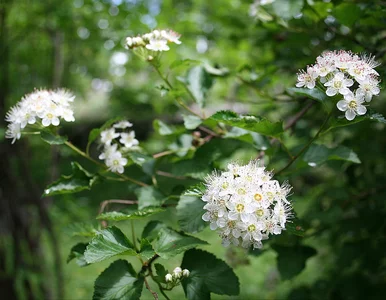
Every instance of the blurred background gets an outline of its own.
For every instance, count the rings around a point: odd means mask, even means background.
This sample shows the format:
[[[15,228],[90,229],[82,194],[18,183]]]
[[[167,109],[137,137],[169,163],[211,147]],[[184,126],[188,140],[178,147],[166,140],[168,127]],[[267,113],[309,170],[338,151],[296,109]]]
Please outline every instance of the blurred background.
[[[176,59],[198,60],[217,70],[228,69],[227,76],[217,76],[207,99],[206,116],[220,109],[230,109],[242,113],[249,113],[287,122],[311,100],[291,98],[285,89],[294,86],[298,69],[303,69],[325,50],[344,49],[359,53],[371,53],[383,64],[376,69],[385,79],[386,27],[386,1],[353,1],[281,0],[272,1],[208,0],[0,0],[0,253],[0,288],[3,299],[88,299],[92,297],[94,280],[109,262],[80,268],[73,262],[65,263],[71,247],[83,238],[71,235],[76,224],[94,222],[101,202],[110,199],[129,199],[133,195],[124,184],[102,184],[90,191],[50,198],[41,198],[44,188],[63,174],[71,174],[71,161],[76,159],[84,165],[89,165],[66,148],[48,146],[37,137],[26,137],[12,145],[4,136],[6,125],[3,118],[10,107],[36,88],[66,87],[75,92],[75,123],[64,125],[61,132],[83,150],[86,145],[89,131],[113,117],[125,116],[133,123],[139,142],[149,153],[165,151],[169,144],[178,142],[172,137],[161,136],[153,127],[154,118],[179,127],[184,122],[172,98],[162,95],[161,82],[152,68],[124,48],[125,37],[148,32],[156,28],[174,30],[182,34],[181,45],[174,45],[162,58],[164,71]],[[292,247],[268,247],[254,254],[222,247],[216,234],[207,228],[198,235],[212,243],[207,249],[233,266],[242,283],[240,299],[380,299],[386,292],[386,218],[385,125],[366,121],[334,131],[320,140],[328,145],[344,145],[353,149],[363,163],[359,164],[331,160],[313,169],[300,167],[291,177],[295,210],[307,229],[305,237],[301,238],[302,247],[296,248],[292,238],[284,237]],[[319,126],[324,118],[319,105],[314,105],[286,136],[290,148],[306,140],[311,128]],[[379,113],[386,114],[385,92],[381,89],[381,95],[373,100],[370,106]],[[256,149],[235,154],[241,161],[256,154]],[[182,67],[171,70],[171,76],[183,76],[187,70]],[[175,300],[182,297],[182,287],[170,294]],[[168,262],[172,268],[180,264],[181,256]],[[288,273],[278,272],[278,262],[284,270]],[[138,222],[138,234],[145,223]],[[285,153],[277,152],[277,158],[285,157]],[[133,169],[130,174],[135,177],[137,170]],[[271,155],[276,150],[266,149]],[[91,149],[95,158],[97,149]]]

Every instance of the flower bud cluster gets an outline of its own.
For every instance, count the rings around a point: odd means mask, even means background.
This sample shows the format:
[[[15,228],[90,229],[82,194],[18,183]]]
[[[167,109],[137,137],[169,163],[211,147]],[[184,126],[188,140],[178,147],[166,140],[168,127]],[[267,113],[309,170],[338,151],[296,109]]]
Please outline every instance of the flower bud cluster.
[[[29,127],[47,127],[51,125],[58,126],[61,120],[65,120],[67,122],[71,122],[75,121],[74,114],[70,104],[74,101],[75,96],[70,92],[64,89],[53,90],[44,90],[42,89],[26,95],[14,106],[10,110],[7,114],[5,120],[10,123],[6,132],[6,138],[14,139],[12,141],[13,144],[16,139],[20,139],[23,129],[29,125]]]
[[[181,44],[181,41],[179,41],[180,36],[181,35],[171,30],[155,30],[145,34],[141,36],[133,37],[126,37],[126,46],[130,49],[141,48],[145,48],[149,50],[158,52],[159,51],[167,51],[170,49],[168,45],[171,42],[177,44]]]
[[[182,270],[180,267],[176,267],[173,271],[172,274],[169,273],[165,275],[165,280],[168,286],[168,288],[171,288],[178,285],[183,278],[185,278],[189,277],[190,273],[190,271],[186,269]]]
[[[99,159],[104,160],[106,165],[110,171],[114,172],[123,173],[124,171],[124,167],[128,162],[127,158],[124,157],[126,153],[139,144],[138,140],[135,137],[135,132],[133,131],[126,132],[126,128],[132,127],[133,124],[127,121],[121,121],[116,123],[110,128],[106,129],[102,131],[100,136],[100,140],[103,145],[103,152],[99,155]]]
[[[255,248],[262,248],[262,240],[268,239],[270,234],[280,234],[285,228],[286,222],[293,216],[292,209],[287,197],[292,187],[287,183],[281,185],[275,180],[271,179],[273,174],[267,171],[256,161],[252,161],[243,167],[236,163],[232,163],[227,166],[227,171],[219,173],[215,172],[206,178],[206,191],[202,198],[206,203],[204,207],[206,211],[202,218],[205,221],[210,222],[210,229],[217,230],[222,240],[222,244],[226,247],[231,244],[240,245],[245,248],[252,246]]]
[[[373,96],[377,96],[380,92],[378,74],[374,69],[380,64],[375,61],[374,57],[364,55],[360,56],[348,51],[341,50],[339,51],[328,51],[317,57],[316,64],[307,67],[306,71],[302,70],[298,75],[297,87],[306,87],[309,89],[314,89],[319,81],[319,87],[330,97],[337,95],[344,97],[337,104],[337,108],[345,113],[346,120],[353,120],[358,115],[364,115],[367,110],[365,103],[371,101]]]

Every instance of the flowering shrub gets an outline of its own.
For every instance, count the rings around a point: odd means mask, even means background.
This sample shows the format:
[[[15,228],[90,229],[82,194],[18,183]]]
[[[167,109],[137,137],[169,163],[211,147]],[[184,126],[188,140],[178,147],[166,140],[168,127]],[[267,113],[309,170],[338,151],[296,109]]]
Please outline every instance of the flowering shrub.
[[[375,61],[374,57],[363,55],[362,57],[347,51],[342,50],[340,51],[328,51],[317,57],[315,65],[307,67],[307,71],[301,71],[298,75],[298,80],[297,87],[305,87],[309,89],[318,88],[325,92],[327,96],[332,97],[338,95],[343,98],[336,105],[339,110],[345,112],[345,116],[347,120],[351,121],[358,115],[364,115],[367,110],[365,103],[371,101],[373,96],[377,96],[380,92],[378,74],[374,68],[380,65]]]
[[[379,75],[374,69],[378,64],[373,57],[359,56],[346,51],[325,52],[317,58],[317,63],[298,74],[297,88],[288,89],[288,95],[297,100],[299,96],[322,102],[335,101],[337,108],[346,113],[344,122],[330,110],[317,131],[304,145],[289,145],[285,134],[309,109],[304,109],[284,127],[282,121],[237,112],[220,110],[209,116],[205,112],[205,99],[216,78],[226,77],[230,72],[196,62],[184,73],[174,77],[170,74],[164,75],[161,53],[170,50],[169,43],[181,44],[179,34],[170,30],[155,30],[150,33],[126,39],[126,46],[153,67],[163,82],[161,93],[173,98],[177,106],[185,112],[181,115],[184,125],[177,129],[159,120],[154,120],[154,127],[158,134],[174,139],[162,153],[150,153],[140,147],[131,123],[127,119],[111,120],[90,132],[85,152],[59,134],[60,121],[72,122],[76,120],[71,105],[75,97],[66,90],[38,90],[24,97],[5,117],[9,123],[6,137],[15,140],[28,133],[39,134],[43,140],[50,144],[66,146],[95,165],[96,171],[87,170],[77,162],[72,163],[73,173],[58,179],[46,188],[44,195],[50,196],[87,190],[102,181],[125,182],[137,197],[132,200],[115,199],[102,202],[97,219],[101,221],[98,228],[86,229],[87,243],[79,243],[72,248],[68,261],[75,259],[82,267],[117,256],[136,257],[142,266],[137,270],[127,260],[117,259],[97,277],[94,288],[94,299],[131,299],[148,298],[144,288],[157,300],[159,293],[169,300],[167,292],[182,284],[187,299],[210,299],[210,293],[233,296],[240,293],[239,280],[230,266],[209,252],[197,248],[205,247],[208,242],[193,235],[208,226],[218,233],[225,247],[237,246],[244,255],[269,248],[278,249],[286,248],[276,242],[279,234],[303,236],[307,228],[303,228],[288,198],[292,187],[285,181],[281,185],[265,167],[266,162],[280,167],[275,176],[280,179],[291,178],[291,167],[301,159],[305,162],[299,168],[314,167],[330,159],[343,160],[349,163],[361,163],[355,152],[345,147],[328,148],[315,142],[321,134],[326,134],[333,128],[351,125],[355,117],[357,122],[364,121],[368,102],[380,94]],[[158,220],[148,221],[140,238],[135,235],[133,220],[142,219],[162,213],[170,220],[176,209],[179,229],[173,228]],[[237,150],[249,148],[258,153],[245,166],[231,157]],[[160,176],[177,180],[186,180],[195,184],[189,187],[178,183],[166,192],[159,181]],[[157,259],[167,260],[183,254],[182,264],[170,273]],[[296,247],[305,251],[300,270],[291,271],[296,275],[304,268],[306,259],[315,254],[315,250],[296,241]],[[132,232],[130,238],[119,228],[107,223],[131,220]],[[107,211],[108,204],[126,204],[130,209]],[[369,119],[385,123],[382,115],[371,113]],[[96,140],[99,160],[95,159],[90,151]],[[185,66],[186,61],[176,60],[169,69]],[[275,1],[258,1],[256,5],[268,5]],[[236,79],[247,84],[251,83],[238,74]],[[286,160],[274,161],[278,155]],[[294,194],[302,193],[294,187]],[[151,278],[157,290],[149,283]]]

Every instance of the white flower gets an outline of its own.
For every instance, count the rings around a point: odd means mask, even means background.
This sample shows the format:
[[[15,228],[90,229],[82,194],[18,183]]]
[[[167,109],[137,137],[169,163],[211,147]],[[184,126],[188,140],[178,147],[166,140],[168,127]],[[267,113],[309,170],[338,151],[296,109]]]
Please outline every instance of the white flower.
[[[121,153],[117,151],[117,152],[112,153],[109,157],[108,156],[105,163],[108,168],[109,171],[121,173],[121,175],[124,171],[124,167],[127,163],[129,161],[125,158],[123,158]]]
[[[302,87],[304,86],[310,89],[313,89],[315,86],[317,77],[319,76],[316,69],[312,67],[308,67],[306,73],[303,71],[298,74],[298,83],[295,85],[298,87]]]
[[[173,277],[177,278],[181,278],[182,276],[182,269],[180,267],[176,267],[173,271]]]
[[[112,141],[113,140],[118,137],[120,136],[120,134],[115,132],[115,130],[114,128],[110,128],[101,132],[101,142],[107,145],[110,145]]]
[[[291,208],[287,197],[291,188],[287,182],[281,186],[276,180],[272,180],[272,173],[265,170],[265,168],[260,166],[258,162],[252,161],[247,165],[242,166],[235,163],[228,164],[227,171],[220,173],[215,172],[206,178],[206,191],[202,198],[206,203],[204,207],[205,212],[202,217],[203,221],[210,222],[210,228],[217,231],[222,239],[222,243],[225,247],[231,244],[240,245],[246,248],[252,246],[257,249],[262,247],[262,240],[268,238],[269,234],[279,234],[285,227],[286,222],[292,217]]]
[[[181,35],[171,30],[162,30],[161,32],[161,36],[165,39],[170,42],[172,42],[176,44],[181,44],[181,40],[180,42],[179,39]]]
[[[113,127],[119,129],[125,129],[133,126],[133,124],[128,121],[124,120],[119,122],[114,124]]]
[[[357,91],[355,95],[351,92],[344,96],[344,100],[342,100],[337,103],[337,107],[340,111],[344,111],[346,119],[350,121],[354,119],[356,115],[363,115],[365,114],[367,110],[365,106],[361,104],[364,103],[364,95],[361,91]]]
[[[130,133],[120,133],[121,138],[120,138],[119,142],[123,144],[125,147],[130,148],[139,144],[139,142],[136,138],[135,140],[135,133],[134,131],[130,131]]]
[[[98,158],[102,160],[108,159],[110,156],[116,152],[117,152],[117,144],[110,145],[106,144],[104,147],[104,152],[101,153]]]
[[[337,72],[331,80],[325,83],[324,86],[328,87],[325,93],[329,96],[333,96],[339,93],[343,95],[345,95],[349,93],[351,91],[347,88],[354,84],[353,80],[345,78],[345,74],[341,72]]]
[[[165,276],[165,280],[166,282],[170,282],[174,279],[173,278],[171,274],[166,274]]]
[[[167,40],[159,39],[152,39],[148,42],[150,43],[146,45],[146,48],[153,51],[167,51],[170,49],[168,45],[167,44]]]
[[[378,95],[380,93],[380,89],[378,85],[379,83],[378,79],[374,76],[368,76],[365,80],[361,81],[359,81],[359,86],[358,91],[359,91],[365,94],[365,100],[366,102],[370,102],[371,101],[373,96],[376,95]]]
[[[21,137],[21,129],[28,128],[28,125],[37,124],[34,129],[38,128],[42,126],[47,127],[52,125],[57,126],[60,124],[61,118],[68,122],[71,122],[75,120],[70,104],[76,98],[71,93],[63,89],[59,89],[54,91],[42,90],[37,90],[30,94],[25,95],[6,115],[6,121],[10,123],[8,127],[7,137],[13,139],[13,142]]]
[[[189,277],[190,273],[191,272],[187,269],[184,269],[182,272],[183,277]]]

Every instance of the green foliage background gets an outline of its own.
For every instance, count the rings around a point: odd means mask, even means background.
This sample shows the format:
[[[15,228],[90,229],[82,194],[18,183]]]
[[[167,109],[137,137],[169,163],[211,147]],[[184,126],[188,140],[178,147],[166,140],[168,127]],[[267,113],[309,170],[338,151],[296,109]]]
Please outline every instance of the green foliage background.
[[[321,104],[304,95],[299,95],[287,90],[295,84],[297,71],[312,63],[325,50],[344,49],[359,53],[372,53],[383,64],[376,69],[384,79],[386,74],[386,7],[384,1],[357,1],[277,0],[271,5],[262,7],[255,17],[250,15],[251,1],[93,0],[10,0],[1,2],[1,89],[7,109],[36,87],[66,87],[76,92],[75,124],[65,125],[62,131],[75,144],[83,149],[87,146],[88,132],[113,117],[124,116],[132,122],[142,147],[150,154],[178,148],[180,153],[157,160],[157,169],[186,178],[181,180],[157,175],[158,186],[164,195],[179,196],[184,189],[200,181],[205,174],[215,168],[223,168],[230,159],[238,159],[243,163],[260,155],[269,169],[279,170],[289,161],[285,149],[262,135],[230,131],[227,140],[215,139],[200,147],[195,144],[193,130],[186,130],[179,110],[170,94],[164,95],[163,83],[151,67],[123,48],[125,37],[145,33],[154,28],[170,28],[182,34],[182,43],[163,55],[161,69],[172,78],[185,75],[194,62],[175,63],[176,68],[168,69],[174,61],[187,59],[200,61],[221,73],[211,76],[214,84],[204,96],[206,117],[222,109],[261,116],[273,122],[290,123],[299,111],[310,105],[308,111],[281,138],[291,153],[296,153],[316,132],[326,115]],[[288,180],[294,186],[291,198],[304,232],[303,238],[286,233],[265,243],[264,250],[250,253],[234,248],[224,249],[216,233],[206,228],[195,236],[211,244],[200,248],[213,253],[233,267],[240,280],[240,299],[381,299],[386,287],[386,263],[385,148],[384,123],[367,120],[349,126],[334,128],[322,134],[314,146],[277,179]],[[95,279],[114,259],[81,268],[72,261],[66,265],[65,261],[73,245],[91,239],[72,235],[79,223],[97,223],[96,217],[101,202],[110,199],[133,199],[137,197],[132,184],[101,182],[90,190],[43,199],[36,203],[16,200],[34,240],[34,246],[17,239],[8,226],[7,206],[2,207],[4,228],[1,232],[1,285],[13,288],[18,299],[53,297],[67,299],[88,299],[92,297]],[[15,193],[31,193],[26,177],[40,193],[61,174],[71,174],[71,161],[76,160],[89,171],[96,168],[64,147],[56,147],[54,152],[36,136],[16,143],[28,164],[21,173],[22,157],[6,153],[10,172],[20,183]],[[178,213],[172,208],[173,214],[164,212],[135,222],[135,232],[138,237],[149,220],[160,220],[172,227],[189,231],[189,223],[177,225]],[[381,94],[370,103],[373,110],[386,115],[385,95],[382,89]],[[40,223],[40,205],[44,205],[52,222],[52,233]],[[182,263],[182,253],[171,258],[158,260],[170,270]],[[147,180],[149,176],[134,164],[127,172],[133,178]],[[199,169],[187,161],[194,155],[207,159]],[[63,278],[58,280],[58,263],[54,244],[58,244]],[[180,286],[169,293],[172,299],[183,298],[183,290]],[[123,222],[118,225],[123,232],[130,234],[130,222]],[[1,147],[5,150],[4,128],[2,123]],[[185,93],[182,84],[174,80],[177,89]],[[95,158],[99,150],[94,145],[90,152]],[[143,299],[151,298],[151,294],[144,288]],[[129,258],[136,271],[142,266]],[[189,102],[194,110],[200,111],[199,106]],[[222,67],[228,69],[228,73],[221,74]],[[225,297],[212,294],[214,300]],[[2,177],[2,190],[6,188]]]

